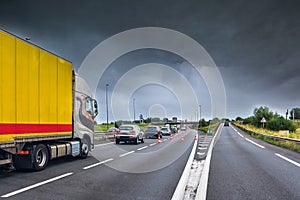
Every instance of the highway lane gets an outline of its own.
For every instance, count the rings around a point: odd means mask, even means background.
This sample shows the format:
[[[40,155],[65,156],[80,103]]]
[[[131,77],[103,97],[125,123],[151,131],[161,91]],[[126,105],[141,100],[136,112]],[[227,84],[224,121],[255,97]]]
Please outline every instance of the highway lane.
[[[46,170],[39,172],[22,172],[0,173],[0,199],[10,195],[11,192],[18,191],[25,188],[27,190],[11,196],[7,199],[18,199],[22,198],[39,199],[140,199],[171,199],[192,148],[194,133],[185,134],[184,142],[180,141],[180,137],[169,142],[168,137],[163,137],[162,144],[156,144],[157,140],[153,139],[147,139],[144,144],[134,145],[135,144],[118,145],[111,143],[98,145],[89,157],[85,160],[69,158],[54,160]],[[53,182],[44,183],[45,179]],[[58,177],[58,180],[51,179]],[[33,188],[27,189],[28,186]],[[41,183],[43,185],[35,185]]]
[[[300,157],[298,153],[290,152],[289,151],[252,138],[238,129],[230,127],[223,127],[220,137],[215,146],[213,151],[208,184],[207,199],[265,199],[275,199],[286,200],[300,199],[300,166],[295,165],[299,162]],[[289,162],[281,157],[278,155],[284,155],[296,163]]]

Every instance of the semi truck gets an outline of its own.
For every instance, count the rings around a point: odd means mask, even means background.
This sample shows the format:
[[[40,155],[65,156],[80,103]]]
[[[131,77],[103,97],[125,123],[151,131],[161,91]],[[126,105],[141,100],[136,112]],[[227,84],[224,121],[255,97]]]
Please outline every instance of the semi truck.
[[[97,101],[92,98],[92,94],[86,82],[73,71],[71,62],[14,35],[4,30],[0,29],[0,167],[8,166],[17,169],[28,169],[37,171],[45,169],[48,164],[49,160],[65,156],[69,156],[86,158],[88,154],[94,147],[94,118],[98,115]]]

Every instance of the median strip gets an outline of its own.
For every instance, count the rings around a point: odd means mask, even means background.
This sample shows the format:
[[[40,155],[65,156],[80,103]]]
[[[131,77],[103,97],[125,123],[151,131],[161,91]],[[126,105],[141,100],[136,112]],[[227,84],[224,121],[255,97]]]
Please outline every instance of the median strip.
[[[87,166],[83,168],[84,170],[92,168],[105,163],[112,161],[114,159],[110,158],[112,159],[108,159],[104,161],[100,162]]]
[[[136,151],[131,151],[129,152],[128,152],[119,156],[119,157],[123,157],[133,153]]]
[[[261,148],[266,148],[263,146],[258,144],[251,140],[247,138],[245,138],[246,140],[255,145]]]
[[[300,167],[300,164],[295,161],[292,160],[286,157],[281,155],[282,154],[275,153],[275,155],[293,164],[297,166],[298,167]]]
[[[73,174],[73,172],[69,172],[71,173],[67,173],[53,178],[42,182],[38,183],[35,184],[21,189],[7,194],[0,196],[3,198],[7,198],[18,194],[35,188],[41,186],[55,181],[60,179],[64,178]]]

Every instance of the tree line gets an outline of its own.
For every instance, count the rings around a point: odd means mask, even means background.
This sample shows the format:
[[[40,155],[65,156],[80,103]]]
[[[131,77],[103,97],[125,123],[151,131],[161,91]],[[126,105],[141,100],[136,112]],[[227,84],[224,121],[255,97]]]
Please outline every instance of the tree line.
[[[270,110],[267,106],[262,106],[258,108],[255,108],[253,112],[253,116],[248,117],[244,119],[240,117],[236,117],[236,121],[242,121],[243,124],[249,124],[253,125],[257,127],[262,127],[263,123],[261,122],[262,118],[265,118],[266,122],[265,124],[264,124],[267,129],[275,131],[284,130],[288,130],[292,132],[294,132],[297,128],[293,121],[286,119],[288,118],[288,110],[285,119],[282,115],[281,117],[276,111],[275,113],[271,111]],[[298,120],[300,119],[300,108],[293,108],[290,112],[290,114],[289,119],[293,119]]]

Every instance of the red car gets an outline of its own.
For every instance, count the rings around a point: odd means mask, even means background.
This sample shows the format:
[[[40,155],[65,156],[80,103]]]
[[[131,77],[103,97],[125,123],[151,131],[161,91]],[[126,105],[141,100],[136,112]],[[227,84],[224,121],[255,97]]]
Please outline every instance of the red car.
[[[117,128],[109,128],[107,132],[110,133],[119,133],[121,131]]]

